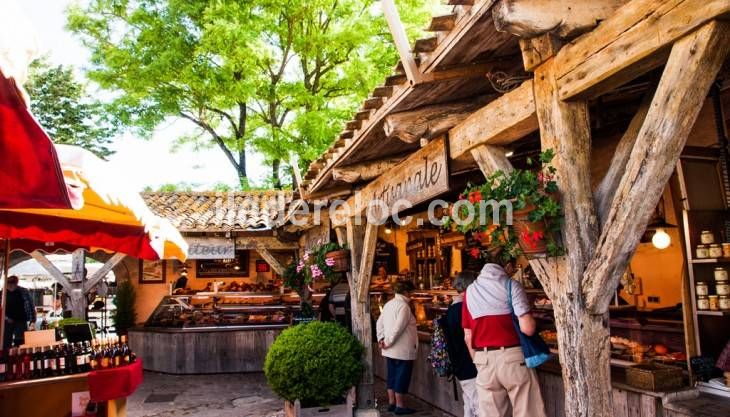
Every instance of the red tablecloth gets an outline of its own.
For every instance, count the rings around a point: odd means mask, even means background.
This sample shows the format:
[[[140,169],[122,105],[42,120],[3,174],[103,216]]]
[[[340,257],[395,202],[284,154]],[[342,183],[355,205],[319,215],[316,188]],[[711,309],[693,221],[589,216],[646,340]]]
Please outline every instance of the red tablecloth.
[[[143,369],[141,360],[137,359],[134,363],[126,366],[115,368],[90,372],[88,376],[88,383],[90,391],[90,400],[93,402],[102,402],[127,397],[132,394],[143,380]]]

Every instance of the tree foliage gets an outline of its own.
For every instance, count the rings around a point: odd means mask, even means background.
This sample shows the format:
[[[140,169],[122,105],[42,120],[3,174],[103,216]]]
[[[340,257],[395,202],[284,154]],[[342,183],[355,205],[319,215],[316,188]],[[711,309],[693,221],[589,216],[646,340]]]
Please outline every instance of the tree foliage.
[[[30,108],[36,118],[55,143],[76,145],[84,148],[103,158],[109,157],[113,153],[109,146],[118,131],[118,127],[114,120],[108,116],[101,104],[91,99],[87,93],[84,85],[76,81],[72,69],[61,66],[51,66],[44,58],[31,62],[28,81],[25,86],[31,98]]]
[[[168,117],[185,118],[198,127],[199,133],[181,139],[219,147],[236,170],[243,186],[247,186],[246,150],[251,148],[261,152],[272,167],[272,186],[281,186],[280,170],[293,151],[306,163],[317,156],[331,143],[343,123],[372,88],[391,70],[398,58],[377,2],[370,0],[153,0],[91,0],[83,7],[77,6],[69,9],[68,28],[80,36],[93,55],[88,76],[104,88],[117,92],[110,108],[120,121],[146,135]],[[408,27],[423,27],[431,10],[418,0],[399,1],[403,19]]]

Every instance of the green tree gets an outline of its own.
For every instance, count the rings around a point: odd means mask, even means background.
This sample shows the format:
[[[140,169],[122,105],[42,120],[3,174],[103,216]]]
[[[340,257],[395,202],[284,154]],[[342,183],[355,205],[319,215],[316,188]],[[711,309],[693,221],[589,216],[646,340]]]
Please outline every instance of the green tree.
[[[218,146],[236,170],[243,187],[247,187],[246,150],[251,146],[262,153],[272,166],[272,185],[281,187],[280,168],[292,151],[299,154],[304,163],[315,158],[331,143],[341,125],[372,88],[395,64],[397,57],[378,6],[371,0],[153,0],[90,0],[84,7],[76,6],[69,9],[68,28],[79,36],[92,53],[92,64],[87,76],[105,88],[118,93],[110,108],[120,121],[146,135],[168,117],[186,118],[200,129],[198,134],[180,139],[198,144]],[[404,0],[399,3],[405,23],[422,28],[429,13],[418,0]]]
[[[91,99],[87,93],[84,85],[76,81],[72,69],[61,66],[51,66],[46,59],[39,59],[31,63],[28,81],[25,86],[31,98],[30,108],[36,118],[55,143],[76,145],[84,148],[103,158],[110,156],[114,152],[108,148],[113,138],[118,132],[118,127],[114,120],[108,116],[101,104]]]

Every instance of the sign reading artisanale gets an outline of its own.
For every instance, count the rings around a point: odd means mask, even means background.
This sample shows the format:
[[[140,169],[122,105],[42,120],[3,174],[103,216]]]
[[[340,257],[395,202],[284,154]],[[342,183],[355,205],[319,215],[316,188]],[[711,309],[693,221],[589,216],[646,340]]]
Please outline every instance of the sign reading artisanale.
[[[375,201],[379,201],[379,205],[388,207],[390,214],[404,210],[409,207],[403,206],[395,206],[396,201],[415,205],[433,198],[449,190],[449,177],[447,152],[445,139],[441,138],[433,141],[369,184],[363,189],[355,208],[356,213],[360,213]]]
[[[235,244],[234,239],[205,237],[187,237],[186,240],[189,246],[189,259],[230,259],[235,257]]]

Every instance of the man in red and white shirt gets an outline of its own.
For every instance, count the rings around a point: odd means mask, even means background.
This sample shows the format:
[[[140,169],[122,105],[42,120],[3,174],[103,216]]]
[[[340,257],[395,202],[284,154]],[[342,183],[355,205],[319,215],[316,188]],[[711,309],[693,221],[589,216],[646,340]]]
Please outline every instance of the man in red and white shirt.
[[[480,408],[480,417],[507,417],[510,403],[515,417],[542,417],[546,416],[537,376],[535,370],[527,368],[508,302],[507,280],[511,279],[502,267],[496,264],[485,264],[476,281],[467,289],[463,302],[462,321],[466,343],[469,348],[478,371],[476,382]],[[529,302],[521,285],[517,282],[512,282],[512,302],[514,313],[518,318],[520,330],[528,336],[536,332],[536,323],[530,312]]]

